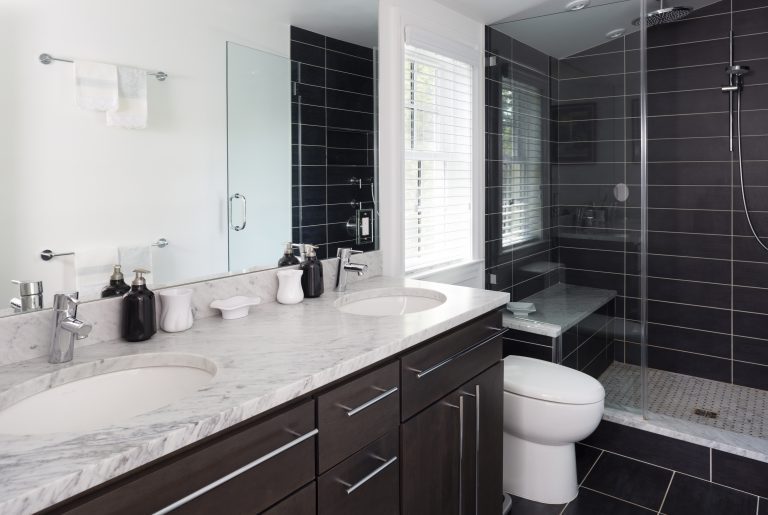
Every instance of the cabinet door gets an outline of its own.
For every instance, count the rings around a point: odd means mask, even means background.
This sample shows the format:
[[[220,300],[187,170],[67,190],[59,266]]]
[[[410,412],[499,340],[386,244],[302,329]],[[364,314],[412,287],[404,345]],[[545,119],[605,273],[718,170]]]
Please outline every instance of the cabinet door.
[[[279,503],[275,506],[263,513],[263,515],[317,515],[316,498],[316,484],[313,482],[308,485]]]
[[[404,515],[419,515],[427,513],[439,513],[443,515],[482,515],[502,512],[502,425],[503,365],[498,363],[402,425],[402,503]]]

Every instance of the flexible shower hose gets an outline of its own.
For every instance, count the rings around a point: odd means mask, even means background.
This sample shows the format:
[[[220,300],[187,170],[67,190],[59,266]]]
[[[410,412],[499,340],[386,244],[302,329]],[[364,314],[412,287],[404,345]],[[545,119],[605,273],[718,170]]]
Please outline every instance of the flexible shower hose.
[[[743,160],[742,149],[742,133],[741,110],[741,90],[737,94],[737,127],[738,133],[737,137],[739,160],[739,168],[741,188],[742,198],[748,225],[754,237],[762,248],[768,251],[768,246],[762,241],[755,228],[751,219],[750,211],[748,206],[745,189]]]

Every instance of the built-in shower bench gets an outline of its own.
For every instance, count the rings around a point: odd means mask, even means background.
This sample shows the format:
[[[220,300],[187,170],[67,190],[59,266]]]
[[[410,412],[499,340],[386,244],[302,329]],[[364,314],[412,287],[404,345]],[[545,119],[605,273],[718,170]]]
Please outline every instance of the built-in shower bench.
[[[596,377],[614,360],[613,341],[616,291],[559,283],[521,300],[535,304],[536,312],[523,316],[507,311],[503,312],[503,325],[509,329],[504,337],[504,354],[523,355],[556,362],[585,372]]]

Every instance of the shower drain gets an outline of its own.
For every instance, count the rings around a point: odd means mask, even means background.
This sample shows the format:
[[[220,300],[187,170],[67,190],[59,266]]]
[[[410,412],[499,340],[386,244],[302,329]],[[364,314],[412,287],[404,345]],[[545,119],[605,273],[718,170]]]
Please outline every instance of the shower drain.
[[[714,411],[709,410],[702,408],[694,408],[693,413],[699,416],[701,416],[707,418],[714,419],[718,418],[718,413]]]

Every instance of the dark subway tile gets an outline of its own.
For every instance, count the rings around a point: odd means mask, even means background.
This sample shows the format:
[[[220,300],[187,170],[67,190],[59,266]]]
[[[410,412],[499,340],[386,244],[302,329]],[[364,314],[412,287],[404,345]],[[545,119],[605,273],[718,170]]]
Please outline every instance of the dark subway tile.
[[[734,274],[733,280],[735,284],[743,286],[763,288],[768,288],[768,264],[764,263],[741,262],[737,261],[733,263]],[[765,302],[768,303],[768,289],[766,290],[755,290],[755,296],[760,292],[766,298]]]
[[[768,365],[768,340],[764,339],[742,337],[738,336],[734,336],[733,341],[733,358],[737,360],[755,363],[764,365]]]
[[[503,341],[503,355],[505,356],[509,355],[524,356],[551,362],[552,360],[552,348],[532,343],[514,340],[505,339]]]
[[[768,328],[768,315],[735,311],[733,313],[733,331],[735,335],[757,338],[764,338],[766,335],[766,328]]]
[[[712,453],[712,481],[718,483],[761,496],[768,496],[768,463],[754,460],[714,449]]]
[[[724,382],[730,382],[731,374],[731,360],[696,354],[687,353],[655,347],[648,347],[648,366],[652,368]]]
[[[734,384],[762,390],[768,390],[768,366],[756,364],[734,361],[733,366],[733,380]]]
[[[726,236],[657,232],[648,232],[648,245],[650,253],[682,256],[729,259],[731,255],[731,238]]]
[[[648,63],[648,70],[664,69],[720,63],[727,64],[729,60],[729,43],[727,37],[721,39],[701,41],[654,48],[649,48],[647,53]]]
[[[325,46],[325,36],[311,31],[294,26],[290,26],[290,34],[291,40],[309,44],[316,46],[323,47]]]
[[[649,208],[701,209],[708,210],[725,210],[731,208],[731,187],[713,186],[648,186],[648,202]]]
[[[373,126],[373,114],[354,111],[349,111],[329,108],[327,111],[327,127],[362,130],[368,129]]]
[[[684,138],[672,139],[653,139],[648,141],[648,159],[652,162],[665,162],[718,161],[730,163],[732,156],[728,148],[728,137],[715,137],[713,138],[704,138],[688,139]],[[744,156],[753,156],[759,152],[755,147],[744,148]]]
[[[594,250],[575,248],[560,248],[560,261],[564,266],[568,268],[606,272],[623,273],[624,269],[624,257],[623,253],[618,252]]]
[[[648,318],[650,322],[668,325],[672,325],[724,333],[730,332],[731,325],[730,316],[730,311],[727,310],[665,302],[649,301],[648,306]]]
[[[693,233],[705,233],[717,235],[729,235],[731,231],[731,213],[727,211],[709,211],[689,209],[671,209],[653,208],[648,210],[648,218],[649,230],[656,231]]]
[[[347,73],[331,70],[326,71],[326,87],[333,89],[371,95],[373,94],[373,82],[371,78],[364,77]]]
[[[727,113],[660,116],[648,117],[648,133],[650,138],[688,138],[711,137],[727,137],[728,131],[729,118]]]
[[[575,444],[577,468],[577,480],[580,484],[596,462],[602,451],[590,446],[584,445],[580,443]]]
[[[547,55],[540,51],[517,40],[512,39],[512,60],[516,63],[521,64],[544,75],[549,75],[549,67],[550,59]]]
[[[681,474],[675,474],[668,493],[660,512],[670,515],[697,515],[706,513],[736,515],[751,515],[756,512],[757,504],[757,497],[712,483]]]
[[[673,163],[648,163],[649,185],[702,185],[727,186],[731,184],[731,163],[703,162],[675,162]]]
[[[329,147],[342,148],[347,148],[365,150],[369,148],[368,137],[369,131],[342,130],[328,129],[327,134],[327,144]]]
[[[731,284],[731,262],[723,260],[711,260],[707,259],[657,255],[648,255],[648,274],[653,277],[694,281],[703,281],[724,284]]]
[[[512,38],[505,34],[497,30],[490,27],[486,27],[486,50],[494,54],[504,57],[508,59],[512,59]]]
[[[680,281],[669,279],[649,278],[648,283],[648,299],[667,302],[691,304],[727,309],[731,306],[731,285],[698,282]]]
[[[298,104],[294,103],[292,104],[293,114],[293,121],[297,123],[303,124],[323,126],[326,125],[326,110],[322,107],[307,105],[303,105],[299,108]]]
[[[305,105],[325,106],[325,88],[301,83],[303,84],[298,84],[296,89],[298,98],[294,95],[294,102],[300,102]]]
[[[583,57],[567,58],[559,60],[559,76],[561,80],[566,79],[589,77],[612,74],[620,74],[624,72],[624,55],[621,53],[612,53],[608,54],[592,55]]]
[[[718,89],[650,94],[648,98],[648,116],[701,113],[722,112],[728,112],[728,98]]]
[[[291,60],[320,67],[325,66],[325,51],[319,47],[298,42],[299,41],[291,41],[290,46],[290,50]]]
[[[346,54],[328,50],[326,53],[326,67],[330,69],[360,75],[373,78],[373,61],[366,59],[360,58]]]
[[[711,355],[728,359],[731,357],[731,336],[727,334],[709,332],[686,328],[650,323],[648,327],[648,344],[654,346],[694,353]]]
[[[559,92],[558,96],[559,100],[586,99],[600,97],[619,96],[624,94],[624,83],[625,79],[624,74],[566,80],[559,81]]]
[[[369,95],[354,93],[346,91],[341,91],[326,89],[326,103],[329,108],[334,108],[372,113],[374,109],[373,97]]]
[[[733,29],[735,33],[740,35],[753,34],[768,32],[768,8],[763,4],[759,8],[741,11],[735,11],[733,14]]]
[[[297,76],[293,79],[303,84],[309,84],[319,86],[325,86],[325,69],[322,67],[294,62],[294,65],[297,66]]]
[[[373,50],[370,48],[347,42],[333,38],[328,37],[326,40],[326,49],[352,55],[367,59],[373,59]]]

